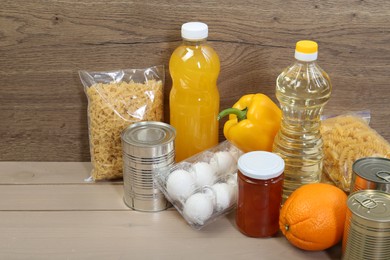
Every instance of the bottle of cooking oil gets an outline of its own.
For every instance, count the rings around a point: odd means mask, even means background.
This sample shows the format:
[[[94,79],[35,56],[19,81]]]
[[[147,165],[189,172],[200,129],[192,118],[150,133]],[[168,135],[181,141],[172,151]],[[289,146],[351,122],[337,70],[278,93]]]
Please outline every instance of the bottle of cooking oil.
[[[295,63],[285,69],[278,77],[276,81],[276,96],[280,104],[283,113],[281,127],[274,140],[273,151],[281,156],[285,162],[283,193],[283,200],[286,200],[293,191],[304,184],[319,182],[321,178],[323,153],[322,148],[323,144],[320,132],[320,119],[324,106],[330,98],[332,87],[330,79],[326,72],[320,68],[316,62],[318,53],[318,47],[317,43],[313,41],[304,40],[296,43],[295,56]]]
[[[176,160],[178,162],[206,149],[210,148],[218,144],[218,137],[219,127],[217,117],[219,112],[220,98],[217,86],[217,81],[220,70],[220,60],[215,50],[207,43],[208,32],[208,28],[207,24],[199,22],[190,22],[182,25],[181,32],[183,41],[174,51],[171,56],[169,64],[169,69],[172,79],[172,86],[169,103],[170,107],[170,123],[176,130],[175,146]]]

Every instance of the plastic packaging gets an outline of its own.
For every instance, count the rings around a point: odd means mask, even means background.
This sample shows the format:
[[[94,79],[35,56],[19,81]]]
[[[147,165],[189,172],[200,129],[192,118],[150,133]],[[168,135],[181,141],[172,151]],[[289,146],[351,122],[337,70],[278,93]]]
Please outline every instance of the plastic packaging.
[[[117,179],[123,177],[123,169],[121,137],[121,132],[132,123],[143,121],[163,121],[163,95],[164,73],[164,66],[160,65],[144,69],[127,69],[114,71],[96,72],[80,71],[79,74],[85,90],[88,100],[88,121],[90,150],[92,166],[91,179],[95,181]]]
[[[283,173],[284,169],[284,162],[282,158],[276,154],[264,151],[256,151],[243,154],[238,161],[238,198],[236,214],[236,222],[237,226],[242,233],[251,237],[269,237],[275,235],[279,229],[279,216],[282,199]]]
[[[217,80],[220,69],[220,63],[218,55],[212,47],[207,43],[208,29],[207,24],[196,22],[182,24],[182,35],[183,41],[181,45],[175,49],[170,59],[169,70],[172,77],[172,88],[170,94],[170,123],[177,131],[175,146],[177,163],[197,153],[212,147],[218,144],[218,133],[219,129],[217,117],[219,110],[219,92],[217,86]]]
[[[156,184],[165,196],[191,226],[195,229],[200,229],[214,221],[219,217],[228,213],[236,206],[237,186],[237,161],[242,152],[227,141],[224,142],[173,165],[173,167],[167,171],[161,171],[156,174]]]
[[[322,173],[323,147],[320,131],[320,117],[324,106],[330,97],[332,85],[328,76],[316,63],[318,46],[314,41],[299,41],[296,46],[295,56],[296,60],[294,64],[285,69],[278,77],[276,81],[276,96],[280,103],[281,108],[283,112],[281,128],[275,138],[273,148],[273,152],[277,153],[285,160],[285,175],[283,191],[283,200],[287,199],[292,192],[303,184],[320,182]]]
[[[329,118],[322,121],[321,132],[324,144],[324,173],[340,188],[347,192],[351,191],[350,190],[351,179],[353,174],[353,163],[360,158],[369,157],[379,157],[390,158],[390,144],[372,128],[367,124],[367,114],[363,117],[357,114],[347,114]]]

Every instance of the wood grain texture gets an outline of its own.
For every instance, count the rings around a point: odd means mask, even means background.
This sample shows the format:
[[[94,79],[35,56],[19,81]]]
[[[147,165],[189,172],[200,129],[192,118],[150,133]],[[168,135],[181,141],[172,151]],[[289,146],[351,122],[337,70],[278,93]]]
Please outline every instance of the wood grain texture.
[[[340,247],[335,247],[327,251],[312,252],[300,250],[294,247],[283,237],[279,236],[271,239],[256,239],[245,237],[232,225],[232,216],[224,217],[217,222],[201,231],[192,230],[176,211],[165,211],[152,214],[148,213],[132,211],[34,211],[25,212],[15,211],[0,211],[0,258],[5,259],[111,259],[115,260],[128,259],[178,259],[255,259],[260,258],[270,260],[289,259],[293,260],[328,259],[340,259]]]
[[[341,246],[337,245],[325,251],[311,252],[301,250],[293,246],[279,233],[276,237],[264,239],[249,238],[240,233],[235,225],[234,212],[220,218],[199,231],[191,228],[184,219],[174,208],[154,213],[134,211],[126,207],[122,200],[121,184],[103,183],[85,183],[83,179],[88,171],[88,163],[75,162],[59,163],[54,167],[57,163],[31,162],[0,162],[0,180],[8,179],[12,176],[18,176],[18,183],[0,182],[0,259],[149,259],[258,259],[260,255],[262,259],[340,259]]]
[[[45,186],[39,185],[5,185],[1,187],[0,196],[7,199],[0,200],[0,209],[6,211],[25,210],[29,211],[36,210],[46,210],[50,211],[67,210],[130,210],[123,202],[123,185],[118,183],[116,184],[107,184],[93,185],[70,184],[64,185],[60,188],[56,185],[45,184]],[[115,200],[111,199],[115,196]]]
[[[11,185],[42,184],[55,184],[59,183],[64,184],[88,184],[92,166],[90,162],[25,162],[21,163],[17,161],[13,161],[11,162],[1,162],[1,170],[0,185]]]
[[[390,114],[388,85],[390,81],[390,2],[385,0],[299,1],[173,1],[103,1],[97,0],[61,1],[1,0],[0,17],[0,107],[0,161],[89,161],[87,118],[86,114],[87,102],[77,71],[82,69],[98,71],[122,68],[142,68],[159,64],[166,65],[165,114],[168,119],[168,96],[171,82],[168,71],[168,61],[171,53],[180,42],[180,25],[186,21],[199,20],[206,22],[210,28],[209,40],[221,57],[221,74],[218,82],[221,95],[221,108],[231,106],[243,93],[262,92],[275,99],[274,88],[276,76],[292,62],[295,41],[306,38],[316,40],[319,44],[319,63],[330,75],[334,88],[330,102],[326,106],[325,113],[331,114],[370,109],[372,116],[371,126],[389,141],[388,121]]]

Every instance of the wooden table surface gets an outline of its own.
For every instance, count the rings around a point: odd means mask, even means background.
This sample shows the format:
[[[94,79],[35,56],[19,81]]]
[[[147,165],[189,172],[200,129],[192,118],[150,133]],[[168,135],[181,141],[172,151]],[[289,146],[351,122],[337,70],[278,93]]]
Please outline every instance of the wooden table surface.
[[[338,245],[325,251],[313,252],[302,251],[294,247],[280,234],[276,237],[264,239],[246,237],[237,230],[234,221],[234,212],[217,220],[199,231],[192,229],[174,208],[159,212],[151,213],[131,210],[123,202],[123,182],[88,183],[84,180],[89,177],[91,165],[85,162],[0,162],[0,259],[290,259],[340,259],[342,246]]]

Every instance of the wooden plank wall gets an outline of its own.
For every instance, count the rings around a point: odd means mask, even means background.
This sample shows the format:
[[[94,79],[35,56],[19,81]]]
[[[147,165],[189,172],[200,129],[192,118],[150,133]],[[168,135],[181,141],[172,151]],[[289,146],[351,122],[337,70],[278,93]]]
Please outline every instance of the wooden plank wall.
[[[0,161],[89,161],[87,118],[86,113],[87,101],[78,76],[78,70],[109,70],[121,68],[141,68],[159,64],[167,65],[171,53],[180,42],[180,27],[183,22],[199,20],[209,24],[209,40],[221,57],[221,74],[218,82],[221,95],[221,107],[231,106],[241,95],[254,92],[262,92],[274,98],[274,86],[277,75],[292,62],[295,42],[301,39],[312,39],[318,41],[320,47],[319,63],[331,76],[334,88],[332,97],[324,113],[339,113],[369,109],[372,116],[371,126],[390,141],[389,123],[390,79],[390,1],[384,0],[296,0],[254,0],[236,1],[228,0],[206,1],[161,1],[51,0],[0,0]],[[168,116],[168,97],[171,81],[166,66],[165,111]]]

